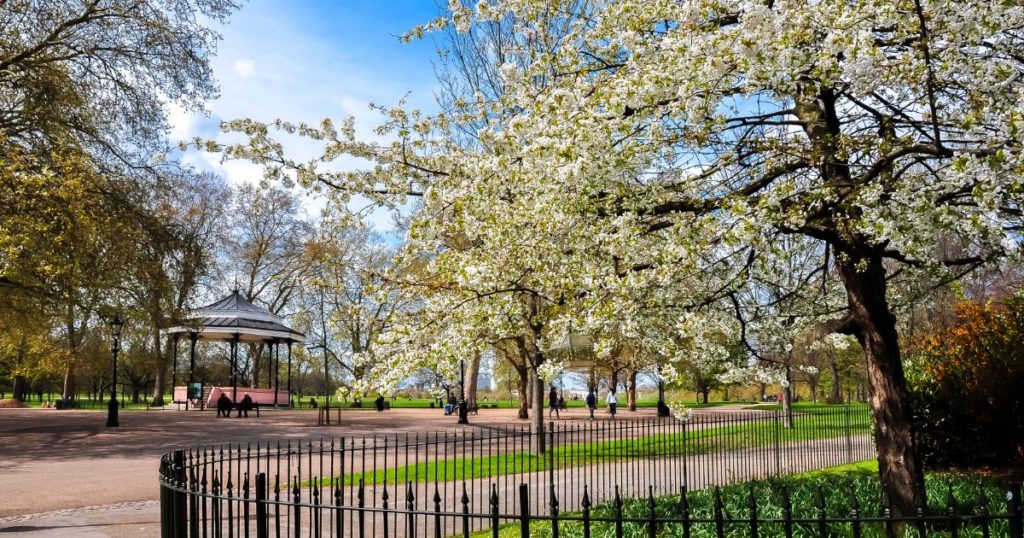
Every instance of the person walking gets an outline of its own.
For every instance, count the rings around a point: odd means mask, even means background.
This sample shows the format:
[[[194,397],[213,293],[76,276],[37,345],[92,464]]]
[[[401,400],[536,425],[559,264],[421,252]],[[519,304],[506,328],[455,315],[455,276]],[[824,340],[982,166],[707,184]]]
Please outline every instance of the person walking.
[[[595,420],[595,412],[597,404],[597,399],[596,390],[592,388],[588,393],[585,399],[585,402],[588,409],[589,410],[590,420]]]
[[[606,402],[608,406],[611,415],[611,419],[615,420],[616,416],[617,404],[616,390],[614,387],[610,389],[608,394],[606,398]]]
[[[558,400],[558,394],[556,389],[554,385],[552,385],[548,395],[549,405],[549,418],[551,418],[552,411],[558,419],[560,417],[559,413]]]

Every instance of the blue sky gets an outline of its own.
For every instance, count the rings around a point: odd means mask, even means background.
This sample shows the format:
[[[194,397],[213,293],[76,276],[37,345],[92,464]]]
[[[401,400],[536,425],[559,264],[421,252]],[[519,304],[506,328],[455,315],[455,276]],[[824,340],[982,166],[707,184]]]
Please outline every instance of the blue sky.
[[[212,65],[221,90],[219,98],[207,104],[209,115],[193,114],[171,107],[172,140],[186,140],[196,136],[223,139],[216,128],[221,120],[247,117],[263,121],[277,119],[315,122],[327,116],[336,119],[351,115],[356,117],[358,130],[368,133],[377,122],[376,115],[368,110],[368,104],[393,105],[408,94],[409,105],[432,111],[434,82],[432,61],[436,58],[436,47],[431,38],[402,44],[396,36],[437,16],[437,8],[433,0],[366,1],[362,0],[250,0],[224,24],[213,26],[224,36]],[[260,172],[256,166],[238,162],[220,163],[218,157],[191,151],[182,158],[186,163],[223,174],[232,183],[258,180]],[[299,157],[308,157],[313,151],[312,145],[287,146]]]

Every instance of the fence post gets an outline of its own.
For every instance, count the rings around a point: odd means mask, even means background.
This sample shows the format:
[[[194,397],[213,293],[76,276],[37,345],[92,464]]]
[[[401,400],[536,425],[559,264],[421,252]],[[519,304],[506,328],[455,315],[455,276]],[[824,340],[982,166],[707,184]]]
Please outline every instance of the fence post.
[[[861,538],[861,532],[860,511],[855,489],[852,484],[849,487],[850,516],[853,535],[854,538]]]
[[[790,495],[789,486],[784,484],[782,487],[782,493],[783,503],[782,508],[784,532],[786,538],[793,538],[793,529],[792,504]]]
[[[199,538],[199,522],[198,499],[198,492],[199,482],[195,463],[190,467],[189,507],[188,514],[189,534],[190,538]]]
[[[242,521],[246,522],[243,526],[242,530],[245,538],[249,538],[249,527],[247,523],[250,515],[250,504],[249,500],[250,486],[249,476],[248,472],[245,472],[242,488],[242,504],[243,510]]]
[[[844,409],[845,428],[846,438],[846,450],[847,454],[846,463],[851,463],[853,459],[852,426],[851,421],[851,408],[847,405]]]
[[[437,483],[435,483],[435,490],[433,496],[434,510],[435,514],[434,521],[434,538],[442,538],[441,506],[442,497],[441,497]]]
[[[827,518],[825,500],[825,498],[822,485],[818,485],[816,489],[817,501],[817,518],[818,534],[820,538],[827,538],[828,535],[827,530]]]
[[[895,538],[895,526],[893,520],[893,515],[891,503],[888,495],[885,490],[887,485],[883,482],[882,487],[882,505],[883,509],[882,514],[885,530],[885,534],[886,538]]]
[[[492,483],[491,487],[490,504],[492,532],[492,538],[499,538],[499,499],[496,484]]]
[[[160,506],[161,538],[173,538],[173,521],[170,515],[171,495],[171,491],[168,484],[169,478],[169,462],[166,454],[161,457],[159,470],[160,484]]]
[[[757,512],[757,507],[754,484],[750,482],[749,489],[748,509],[750,532],[751,538],[758,538],[759,534]]]
[[[680,494],[679,509],[683,527],[683,538],[690,538],[691,534],[690,511],[687,496],[687,487],[685,484],[680,486]]]
[[[416,536],[416,526],[415,515],[416,507],[414,490],[411,481],[407,480],[406,501],[406,508],[408,511],[407,522],[407,536]]]
[[[382,521],[383,535],[386,536],[389,534],[389,521],[388,517],[389,503],[390,496],[387,487],[386,475],[383,483],[383,487],[381,495],[382,507]],[[376,485],[376,477],[374,477],[374,485]],[[395,524],[397,528],[397,514]]]
[[[529,490],[529,486],[525,483],[521,483],[519,486],[519,491],[521,530],[521,538],[530,538],[530,529]]]
[[[653,486],[649,485],[648,506],[648,515],[649,519],[648,524],[648,538],[657,538],[657,524],[656,503],[653,491]]]
[[[923,482],[917,485],[917,492],[915,496],[915,505],[916,523],[919,537],[924,538],[927,532],[926,528],[924,491],[925,491]]]
[[[982,534],[983,538],[990,538],[990,517],[988,505],[988,500],[985,494],[984,484],[983,481],[980,485],[978,498],[977,502],[978,506],[978,511],[980,522],[982,526]]]
[[[957,504],[952,489],[952,483],[947,483],[946,514],[949,520],[950,536],[952,538],[959,538],[959,525]]]
[[[556,495],[554,482],[550,483],[550,497],[549,501],[551,522],[551,534],[552,538],[559,538],[559,523],[558,518],[559,512],[558,503]],[[468,538],[468,534],[465,536]]]
[[[724,518],[723,516],[724,508],[719,486],[715,486],[714,493],[715,491],[714,500],[714,509],[715,529],[717,538],[724,538]]]
[[[1010,486],[1008,500],[1008,510],[1010,531],[1013,538],[1024,538],[1024,509],[1021,498],[1022,491],[1020,483],[1015,483]]]
[[[186,514],[187,510],[187,495],[185,492],[186,481],[185,454],[184,450],[178,449],[173,452],[173,460],[174,484],[175,488],[172,493],[173,497],[173,529],[175,538],[185,538],[187,534]]]
[[[589,497],[588,488],[585,484],[583,494],[581,505],[582,509],[582,518],[584,538],[591,538],[591,530],[590,513],[591,501]]]
[[[256,478],[256,522],[257,538],[268,538],[269,534],[269,530],[268,526],[269,522],[266,502],[267,500],[267,478],[265,473],[257,473]]]
[[[294,485],[292,491],[294,515],[293,519],[294,537],[297,538],[301,538],[301,491],[299,487],[299,481],[297,476],[293,476],[293,483]]]
[[[365,538],[365,485],[364,478],[360,477],[357,493],[357,502],[358,534],[359,538]]]
[[[779,409],[774,411],[773,429],[775,460],[776,476],[782,476],[781,465],[781,455],[780,422],[780,418]]]
[[[463,481],[462,495],[460,500],[462,505],[462,525],[464,538],[470,538],[470,497],[469,497],[465,481]]]
[[[616,538],[622,538],[623,534],[623,503],[620,494],[618,485],[616,485],[614,490],[615,492],[614,502],[615,524],[615,534]]]

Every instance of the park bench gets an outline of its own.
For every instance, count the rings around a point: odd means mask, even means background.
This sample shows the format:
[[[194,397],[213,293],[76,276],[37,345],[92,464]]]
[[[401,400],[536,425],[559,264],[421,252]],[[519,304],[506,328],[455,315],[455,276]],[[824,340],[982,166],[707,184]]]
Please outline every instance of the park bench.
[[[256,411],[256,417],[259,418],[260,414],[260,404],[256,403],[251,403],[250,411]],[[239,410],[240,406],[239,404],[234,404],[231,409],[237,414]]]
[[[477,404],[473,405],[468,405],[468,412],[472,414],[478,414],[479,409],[496,409],[498,408],[497,404]]]

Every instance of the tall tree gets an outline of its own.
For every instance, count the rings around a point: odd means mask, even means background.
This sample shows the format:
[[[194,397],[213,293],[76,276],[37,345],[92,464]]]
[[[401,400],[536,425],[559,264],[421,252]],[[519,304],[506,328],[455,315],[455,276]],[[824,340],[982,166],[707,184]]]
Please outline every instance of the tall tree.
[[[0,4],[0,86],[0,131],[7,143],[39,149],[57,148],[69,142],[83,148],[93,156],[137,165],[145,163],[153,151],[162,151],[166,125],[164,105],[170,101],[193,110],[217,93],[208,60],[219,38],[206,21],[223,21],[238,6],[233,0],[53,0],[42,2],[15,0]]]
[[[481,242],[478,251],[502,252],[503,265],[479,263],[484,257],[449,258],[448,272],[472,271],[464,280],[508,283],[509,269],[528,269],[530,297],[545,298],[526,318],[543,332],[579,298],[616,295],[624,306],[632,292],[666,281],[678,283],[678,308],[704,314],[731,309],[737,292],[773,278],[761,261],[781,254],[777,246],[785,236],[818,245],[819,259],[836,273],[845,299],[841,312],[828,308],[806,313],[817,320],[831,316],[830,330],[855,336],[866,353],[881,477],[897,515],[911,515],[922,472],[916,455],[890,284],[895,275],[928,282],[949,280],[1018,249],[1024,164],[1018,97],[1024,86],[1023,10],[1011,3],[934,0],[794,3],[734,1],[576,3],[571,1],[498,0],[469,7],[457,2],[447,23],[464,32],[499,20],[512,22],[515,35],[544,35],[557,26],[565,35],[549,51],[500,66],[504,92],[496,102],[467,100],[459,112],[432,120],[414,111],[392,108],[381,131],[396,136],[386,144],[356,141],[351,124],[304,126],[302,132],[325,143],[324,162],[349,154],[374,161],[363,172],[338,173],[286,158],[266,125],[241,120],[228,126],[249,135],[248,143],[228,148],[228,154],[266,164],[267,179],[290,178],[336,186],[342,202],[359,193],[390,204],[400,204],[411,191],[423,197],[423,217],[410,232],[424,250],[437,253],[436,239],[456,231]],[[451,125],[479,123],[476,148],[465,147]],[[939,238],[959,244],[959,255],[946,257],[936,245]],[[761,301],[739,302],[740,319],[746,303],[761,309]],[[614,268],[593,260],[616,259]]]
[[[297,304],[301,284],[309,274],[310,265],[304,251],[313,234],[312,225],[300,215],[301,207],[297,196],[279,187],[262,188],[251,184],[243,184],[234,191],[227,218],[226,234],[223,238],[222,259],[218,265],[222,272],[221,282],[235,285],[245,299],[278,315],[284,315]],[[242,368],[255,385],[258,381],[261,362],[267,349],[264,344],[249,344],[246,359],[247,368]]]

